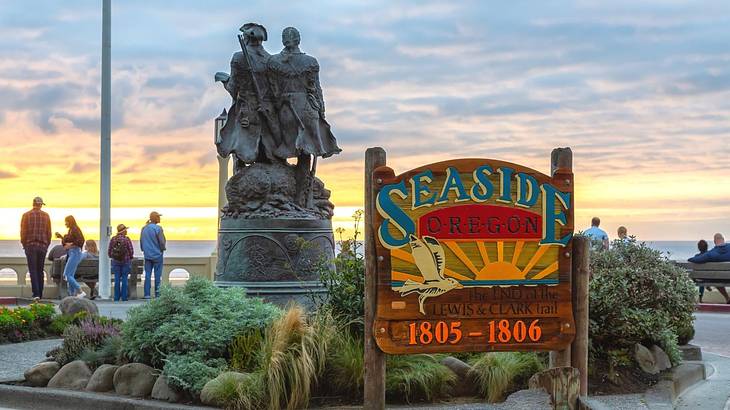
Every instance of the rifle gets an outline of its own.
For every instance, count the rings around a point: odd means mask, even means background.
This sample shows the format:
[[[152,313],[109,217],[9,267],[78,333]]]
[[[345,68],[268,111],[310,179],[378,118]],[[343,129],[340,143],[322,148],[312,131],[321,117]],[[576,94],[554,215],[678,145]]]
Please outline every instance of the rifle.
[[[245,57],[247,64],[249,73],[251,77],[252,82],[259,109],[263,108],[263,98],[253,70],[252,63],[251,59],[246,46],[244,39],[244,34],[242,33],[237,36],[243,53]]]

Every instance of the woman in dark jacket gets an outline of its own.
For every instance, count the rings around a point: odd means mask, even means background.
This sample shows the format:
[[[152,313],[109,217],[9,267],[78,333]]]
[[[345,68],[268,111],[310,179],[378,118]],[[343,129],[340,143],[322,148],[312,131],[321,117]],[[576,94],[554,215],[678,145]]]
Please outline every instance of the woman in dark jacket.
[[[82,232],[75,220],[76,219],[70,215],[65,218],[65,224],[68,229],[68,233],[63,236],[56,232],[56,236],[62,238],[63,245],[67,252],[67,258],[64,270],[64,276],[68,284],[68,292],[69,296],[75,296],[82,298],[87,295],[82,291],[79,284],[75,278],[76,269],[83,258],[81,249],[83,248],[85,240]]]

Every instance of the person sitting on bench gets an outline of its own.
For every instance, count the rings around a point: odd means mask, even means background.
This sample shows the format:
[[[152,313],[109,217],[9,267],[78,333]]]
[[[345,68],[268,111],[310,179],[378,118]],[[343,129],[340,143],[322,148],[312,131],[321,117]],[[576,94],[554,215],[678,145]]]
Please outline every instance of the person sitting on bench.
[[[698,254],[688,259],[689,262],[700,264],[710,262],[730,262],[730,246],[725,243],[725,239],[721,233],[716,233],[713,238],[715,246],[712,250]],[[730,299],[725,288],[723,287],[717,287],[718,291],[725,297],[726,303],[730,303]]]

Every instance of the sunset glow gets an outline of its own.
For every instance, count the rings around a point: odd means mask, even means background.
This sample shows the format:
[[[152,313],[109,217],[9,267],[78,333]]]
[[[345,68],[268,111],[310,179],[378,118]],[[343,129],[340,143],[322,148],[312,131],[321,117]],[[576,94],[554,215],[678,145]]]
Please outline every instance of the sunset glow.
[[[134,2],[114,2],[112,42],[112,224],[126,223],[135,239],[150,210],[161,211],[168,239],[216,239],[218,166],[213,139],[213,119],[230,104],[230,96],[212,79],[215,71],[228,71],[231,54],[237,49],[236,29],[247,20],[265,24],[270,36],[264,45],[271,54],[280,51],[280,30],[292,24],[302,32],[302,50],[319,59],[328,119],[344,153],[318,162],[318,174],[331,191],[336,210],[334,226],[352,230],[351,213],[362,207],[364,149],[382,145],[396,173],[430,162],[462,157],[498,158],[548,172],[551,148],[570,145],[574,154],[576,230],[588,228],[591,216],[599,216],[612,239],[619,224],[643,240],[708,240],[715,231],[730,233],[730,184],[726,183],[730,145],[730,2],[711,1],[698,8],[692,2],[651,3],[633,2],[494,5],[480,2],[403,4],[381,1],[347,4],[340,2],[257,3],[244,5],[224,1]],[[53,231],[63,231],[63,216],[74,214],[89,238],[98,237],[99,167],[100,2],[40,2],[33,14],[22,1],[1,4],[0,126],[0,239],[18,239],[20,217],[36,195],[42,196],[53,219]]]

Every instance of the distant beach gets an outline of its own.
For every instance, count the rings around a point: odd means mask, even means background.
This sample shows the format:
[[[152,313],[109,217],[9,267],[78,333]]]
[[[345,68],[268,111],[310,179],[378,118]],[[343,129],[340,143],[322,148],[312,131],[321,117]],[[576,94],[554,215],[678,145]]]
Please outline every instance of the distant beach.
[[[190,240],[176,241],[172,240],[168,242],[166,255],[173,257],[191,257],[210,256],[215,249],[216,245],[216,241],[212,240]],[[685,260],[697,253],[696,246],[696,241],[646,241],[647,246],[665,253],[665,255],[674,260]],[[0,240],[0,257],[11,257],[24,256],[22,248],[18,240]],[[138,241],[133,241],[136,254],[141,255]],[[55,245],[59,241],[54,241]]]

